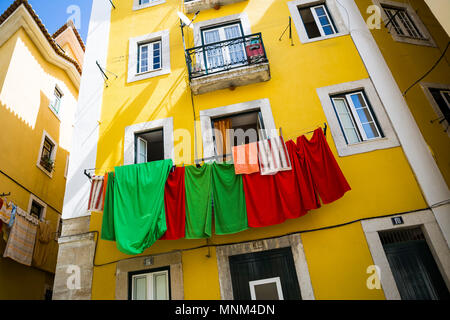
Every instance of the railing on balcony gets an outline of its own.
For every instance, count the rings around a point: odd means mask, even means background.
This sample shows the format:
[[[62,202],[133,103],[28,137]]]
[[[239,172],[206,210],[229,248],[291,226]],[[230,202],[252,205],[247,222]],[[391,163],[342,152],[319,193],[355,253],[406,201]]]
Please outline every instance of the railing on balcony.
[[[261,33],[253,34],[218,42],[208,44],[192,48],[186,50],[186,57],[190,79],[193,79],[205,76],[248,66],[256,65],[268,62],[265,49],[262,38]]]

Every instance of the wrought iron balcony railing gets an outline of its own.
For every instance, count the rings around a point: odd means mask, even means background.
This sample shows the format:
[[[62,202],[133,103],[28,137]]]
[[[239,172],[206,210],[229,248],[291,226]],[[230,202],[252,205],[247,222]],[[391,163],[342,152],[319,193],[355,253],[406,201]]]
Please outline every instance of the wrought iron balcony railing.
[[[193,79],[205,76],[248,66],[261,64],[268,62],[265,49],[262,38],[261,33],[248,35],[223,41],[207,44],[192,48],[186,50],[186,57],[190,79]]]

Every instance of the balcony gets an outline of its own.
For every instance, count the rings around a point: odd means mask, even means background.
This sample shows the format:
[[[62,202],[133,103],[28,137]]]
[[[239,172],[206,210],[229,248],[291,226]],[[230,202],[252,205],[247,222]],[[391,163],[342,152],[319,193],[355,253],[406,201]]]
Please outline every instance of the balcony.
[[[198,11],[205,10],[213,8],[218,8],[221,6],[234,3],[245,1],[246,0],[184,0],[185,12],[189,14],[189,13],[193,13]]]
[[[261,33],[254,34],[222,41],[191,48],[186,50],[186,60],[188,67],[191,89],[196,95],[227,88],[232,88],[270,80],[270,70],[268,61],[262,38]]]

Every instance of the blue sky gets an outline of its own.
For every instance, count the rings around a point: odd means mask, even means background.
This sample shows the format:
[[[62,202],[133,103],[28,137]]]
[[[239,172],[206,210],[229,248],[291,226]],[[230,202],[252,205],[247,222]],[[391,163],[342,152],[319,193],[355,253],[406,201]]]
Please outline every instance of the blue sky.
[[[62,25],[66,23],[69,18],[74,18],[76,26],[84,42],[86,42],[86,39],[88,31],[92,0],[29,0],[29,2],[48,30],[51,34],[58,30]],[[0,15],[15,1],[13,0],[0,0]]]

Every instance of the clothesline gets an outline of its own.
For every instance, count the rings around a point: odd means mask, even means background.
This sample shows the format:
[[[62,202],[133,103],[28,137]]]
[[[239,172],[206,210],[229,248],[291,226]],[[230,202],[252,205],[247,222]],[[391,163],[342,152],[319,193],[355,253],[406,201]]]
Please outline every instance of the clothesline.
[[[249,228],[267,227],[279,224],[289,219],[298,218],[323,205],[336,201],[351,189],[332,153],[321,129],[316,129],[311,140],[302,135],[296,142],[289,140],[286,144],[288,155],[292,160],[292,169],[272,175],[263,175],[262,171],[258,173],[236,175],[234,164],[218,163],[207,163],[200,168],[189,166],[185,168],[177,168],[174,173],[168,173],[172,164],[171,160],[152,162],[130,166],[118,167],[115,174],[108,174],[106,184],[103,180],[103,189],[98,186],[93,186],[98,194],[96,200],[104,194],[104,201],[100,200],[99,211],[103,211],[101,236],[103,240],[116,241],[117,249],[127,254],[140,254],[157,240],[198,239],[211,237],[214,223],[215,234],[221,235],[238,233]]]
[[[216,160],[222,158],[226,158],[231,157],[234,155],[231,153],[228,154],[211,156],[204,158],[194,160],[194,166],[195,164],[198,168],[199,167],[201,162],[204,162],[212,160]],[[84,174],[90,179],[88,180],[92,180],[93,177],[89,171],[95,171],[99,170],[102,171],[115,169],[115,167],[108,167],[106,168],[100,168],[102,169],[97,168],[85,169]],[[326,138],[327,128],[328,128],[327,123],[324,123],[324,127],[322,128],[325,136]],[[280,126],[279,131],[280,137],[283,137],[283,141],[284,139],[282,129]],[[302,134],[307,134],[312,133],[316,130],[312,130],[304,133]],[[176,165],[173,165],[171,172],[175,169]],[[184,167],[184,163],[183,162],[182,167]]]

